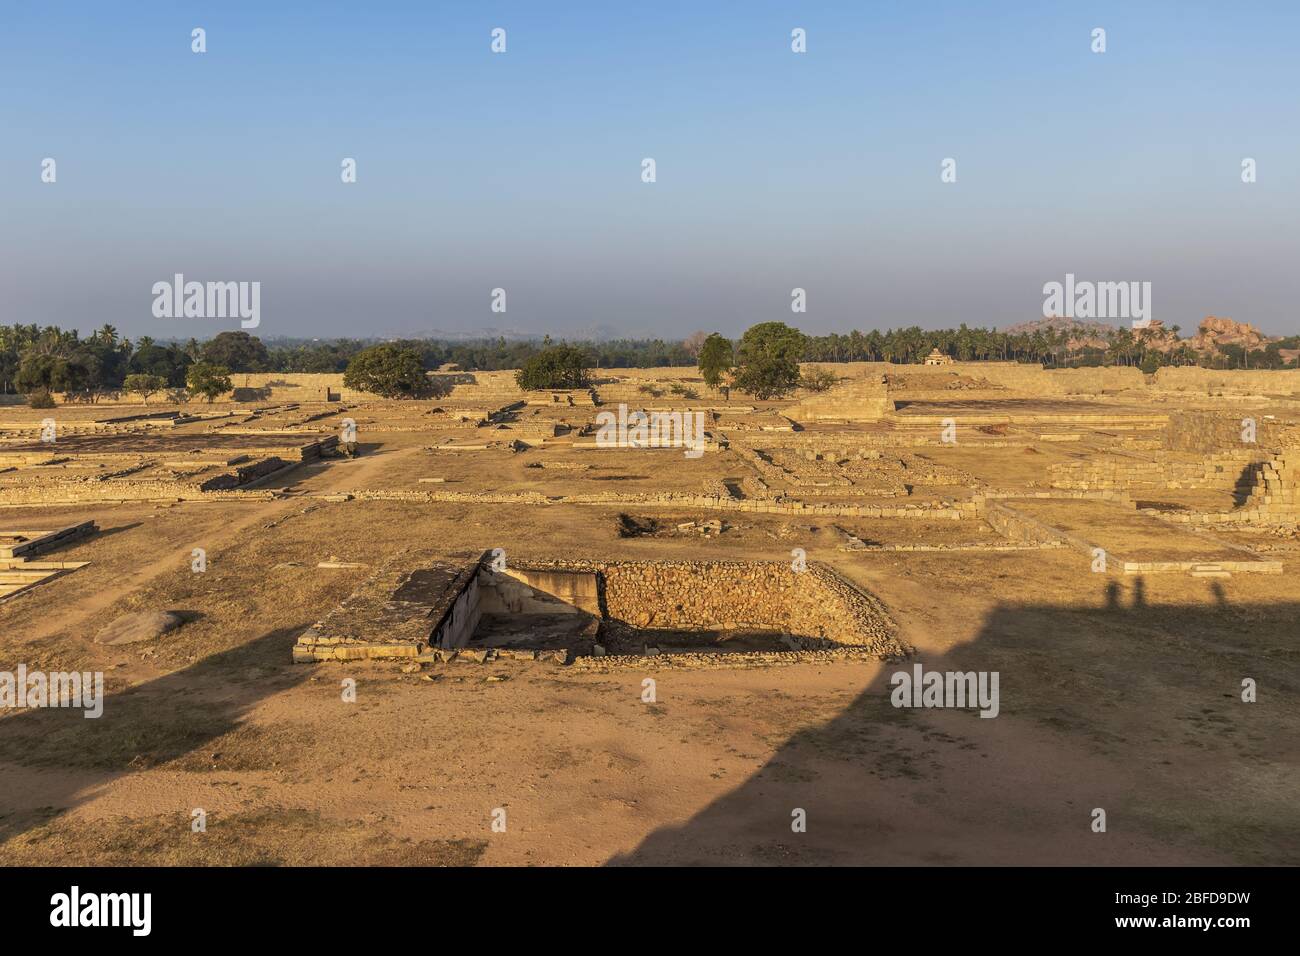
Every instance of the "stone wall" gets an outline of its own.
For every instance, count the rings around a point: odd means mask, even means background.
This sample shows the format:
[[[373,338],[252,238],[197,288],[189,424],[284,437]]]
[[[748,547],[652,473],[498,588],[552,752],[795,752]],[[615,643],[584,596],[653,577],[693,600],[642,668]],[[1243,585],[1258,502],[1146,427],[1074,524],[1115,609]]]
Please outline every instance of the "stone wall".
[[[273,474],[286,467],[289,463],[278,457],[273,456],[245,465],[238,466],[232,471],[215,476],[199,484],[198,489],[202,492],[236,489],[252,483]]]
[[[118,503],[138,501],[166,501],[228,499],[271,499],[275,494],[269,490],[229,490],[201,491],[196,483],[176,480],[150,480],[106,481],[69,479],[49,481],[0,489],[0,505],[10,506],[96,503]]]
[[[1219,392],[1289,396],[1300,393],[1300,370],[1210,370],[1197,367],[1167,367],[1159,369],[1151,379],[1136,368],[1122,366],[1057,369],[1046,369],[1040,364],[1011,362],[958,362],[941,370],[929,369],[920,365],[873,363],[842,363],[829,366],[841,375],[856,377],[890,374],[907,376],[940,371],[955,378],[961,377],[984,381],[1027,397],[1043,397],[1147,389],[1208,394]]]
[[[1154,374],[1155,384],[1158,389],[1185,392],[1231,392],[1288,396],[1300,394],[1300,370],[1213,370],[1196,367],[1163,367]]]
[[[1050,487],[1061,489],[1099,490],[1172,490],[1187,489],[1233,491],[1246,485],[1250,467],[1268,456],[1263,448],[1246,448],[1190,460],[1145,461],[1133,458],[1106,457],[1059,463],[1049,466]]]
[[[1254,467],[1250,476],[1251,486],[1246,504],[1248,508],[1259,509],[1270,515],[1288,515],[1300,519],[1300,450],[1294,448]]]
[[[1288,434],[1291,430],[1276,420],[1250,414],[1248,409],[1233,412],[1181,411],[1170,413],[1169,424],[1163,433],[1163,446],[1166,450],[1199,453],[1212,453],[1220,450],[1237,448],[1243,451],[1256,451],[1256,457],[1263,457],[1268,449],[1275,449],[1294,441],[1300,442],[1300,434]],[[1254,418],[1255,426],[1255,449],[1242,448],[1242,420],[1248,417]]]
[[[535,587],[542,582],[541,574],[552,573],[555,582],[591,580],[582,575],[596,575],[602,616],[637,628],[699,630],[753,629],[788,632],[794,636],[825,639],[838,644],[868,648],[881,657],[905,656],[907,649],[894,634],[894,625],[886,609],[877,599],[853,586],[825,565],[809,563],[805,572],[795,572],[787,562],[555,562],[521,569]]]
[[[1053,545],[1061,543],[1062,537],[1056,530],[1039,521],[1028,516],[1007,505],[994,501],[989,501],[984,517],[990,526],[1008,540],[1018,544]]]
[[[1142,389],[1147,387],[1146,378],[1138,367],[1103,367],[1063,369],[1053,369],[1044,371],[1045,381],[1050,383],[1056,394],[1094,394],[1106,391],[1116,391],[1130,389]]]
[[[783,410],[785,416],[798,422],[813,422],[821,420],[850,421],[878,421],[895,409],[882,376],[872,374],[840,383],[823,393],[813,393],[795,405]]]
[[[944,369],[954,375],[981,380],[1014,392],[1037,396],[1060,395],[1063,386],[1049,377],[1041,365],[1012,362],[958,362]],[[898,366],[899,372],[922,368],[922,366]]]
[[[593,570],[509,568],[501,572],[482,574],[484,613],[541,614],[574,613],[581,611],[597,616],[601,615],[598,574]]]
[[[901,504],[896,506],[852,505],[833,503],[809,503],[801,501],[747,500],[677,492],[630,494],[610,492],[561,496],[548,496],[539,492],[434,492],[376,489],[363,489],[350,494],[358,500],[382,500],[424,502],[451,502],[481,504],[515,504],[547,507],[568,504],[578,505],[694,508],[774,514],[810,516],[814,515],[879,518],[914,518],[926,520],[957,520],[978,518],[981,505],[975,500],[951,501],[922,504]]]
[[[257,397],[251,400],[262,401],[268,400],[279,401],[308,402],[342,401],[347,402],[374,400],[380,396],[344,387],[342,373],[245,373],[231,373],[232,392],[219,397],[218,401],[233,401],[242,390]]]

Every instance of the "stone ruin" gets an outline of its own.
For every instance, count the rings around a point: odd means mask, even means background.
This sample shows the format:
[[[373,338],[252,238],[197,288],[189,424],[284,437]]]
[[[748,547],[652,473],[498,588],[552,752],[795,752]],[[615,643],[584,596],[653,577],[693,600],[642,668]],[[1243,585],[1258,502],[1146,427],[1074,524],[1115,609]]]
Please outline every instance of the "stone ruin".
[[[865,376],[835,386],[823,393],[815,393],[782,412],[785,416],[800,422],[833,421],[851,422],[862,421],[878,421],[895,409],[882,374],[870,373]]]
[[[90,562],[80,561],[59,561],[37,560],[36,555],[68,545],[94,534],[99,530],[94,520],[52,530],[0,530],[0,603],[53,578],[86,566]]]
[[[907,648],[897,639],[891,617],[879,601],[822,564],[810,563],[800,572],[784,561],[703,561],[537,562],[494,570],[490,553],[461,565],[417,552],[396,555],[336,609],[300,636],[292,656],[296,662],[382,658],[443,661],[456,657],[481,661],[496,656],[565,661],[592,656],[643,655],[768,651],[786,653],[844,648],[882,660],[906,656]]]

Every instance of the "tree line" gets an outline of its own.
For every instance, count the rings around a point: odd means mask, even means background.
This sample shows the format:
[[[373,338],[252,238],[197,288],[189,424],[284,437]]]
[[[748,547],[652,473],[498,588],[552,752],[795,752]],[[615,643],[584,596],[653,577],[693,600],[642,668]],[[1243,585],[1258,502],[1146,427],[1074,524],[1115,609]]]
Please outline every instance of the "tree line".
[[[1178,340],[1179,326],[1146,330],[1121,327],[1102,329],[1037,328],[1031,331],[1012,332],[968,327],[963,323],[957,329],[925,330],[915,327],[890,330],[809,336],[805,360],[815,362],[883,361],[904,364],[923,362],[933,349],[958,361],[1010,361],[1038,363],[1051,367],[1137,366],[1150,373],[1164,365],[1196,365],[1222,369],[1245,368],[1284,368],[1287,364],[1279,351],[1300,348],[1300,336],[1292,336],[1248,352],[1239,345],[1222,345],[1215,355],[1197,351],[1186,340]]]
[[[93,402],[101,394],[124,390],[145,393],[182,390],[207,395],[230,374],[245,372],[344,373],[363,353],[393,371],[395,354],[401,354],[397,379],[410,383],[412,367],[430,371],[450,364],[468,372],[534,368],[551,363],[560,379],[575,381],[572,368],[604,369],[696,366],[708,341],[717,364],[725,338],[698,332],[681,341],[624,339],[595,342],[554,343],[548,335],[540,340],[486,339],[466,341],[422,339],[379,343],[358,339],[264,341],[244,331],[225,331],[205,341],[157,341],[145,335],[132,343],[108,323],[90,335],[32,324],[0,326],[0,393],[48,394],[58,392]],[[1177,339],[1178,326],[1152,334],[1125,328],[1095,331],[1043,328],[1018,333],[960,326],[955,329],[923,330],[918,327],[808,336],[781,323],[760,323],[738,340],[730,367],[741,372],[756,365],[738,355],[749,336],[751,359],[759,341],[798,361],[822,363],[861,361],[920,363],[935,349],[959,361],[992,360],[1042,363],[1051,367],[1130,365],[1151,372],[1163,365],[1198,365],[1217,368],[1285,368],[1281,350],[1300,347],[1298,336],[1247,351],[1238,345],[1223,346],[1210,356]],[[731,383],[745,391],[746,384],[764,390],[771,386],[750,378]],[[557,365],[554,348],[577,350],[580,360],[569,354]],[[528,381],[543,381],[549,372],[542,371]],[[756,337],[749,333],[765,327],[767,332]],[[789,384],[789,367],[781,370]]]

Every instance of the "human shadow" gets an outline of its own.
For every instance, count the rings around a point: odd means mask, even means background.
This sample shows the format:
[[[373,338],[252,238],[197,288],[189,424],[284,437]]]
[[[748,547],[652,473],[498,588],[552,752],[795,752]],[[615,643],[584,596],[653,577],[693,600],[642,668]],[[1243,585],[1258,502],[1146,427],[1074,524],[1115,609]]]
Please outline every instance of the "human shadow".
[[[263,701],[308,679],[312,669],[289,664],[292,644],[307,624],[272,630],[251,641],[201,659],[188,667],[105,696],[99,718],[88,718],[80,707],[46,707],[18,710],[0,718],[0,762],[39,773],[34,789],[41,805],[33,809],[31,799],[23,800],[7,788],[0,788],[0,845],[92,798],[100,789],[123,775],[180,760],[203,749],[240,726],[247,714]],[[4,772],[16,788],[12,771]]]
[[[1208,583],[1205,603],[1153,605],[1144,587],[1112,580],[1089,606],[1004,602],[988,613],[976,639],[945,654],[883,667],[850,704],[827,722],[794,733],[751,776],[679,825],[661,827],[607,865],[837,865],[1014,864],[1067,865],[1295,864],[1300,861],[1300,777],[1292,743],[1300,732],[1300,658],[1293,649],[1298,603],[1233,605],[1219,581]],[[891,678],[920,662],[925,671],[1000,672],[998,717],[982,719],[976,709],[894,707]],[[1247,677],[1267,688],[1253,704],[1241,699]],[[1102,808],[1109,817],[1107,832],[1094,832],[1093,810]]]

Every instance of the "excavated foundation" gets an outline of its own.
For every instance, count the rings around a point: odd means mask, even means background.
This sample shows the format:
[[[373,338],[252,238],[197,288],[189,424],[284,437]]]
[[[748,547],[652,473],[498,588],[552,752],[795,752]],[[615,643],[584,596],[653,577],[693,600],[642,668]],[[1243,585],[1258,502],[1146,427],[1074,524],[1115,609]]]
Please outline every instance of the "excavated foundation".
[[[893,622],[880,602],[823,565],[813,563],[798,571],[787,562],[538,562],[495,570],[488,554],[477,562],[458,567],[440,561],[431,568],[385,568],[365,583],[334,612],[300,636],[294,657],[300,661],[378,657],[413,657],[423,659],[528,657],[571,662],[578,658],[689,654],[788,654],[845,648],[887,660],[908,653],[895,636]]]

